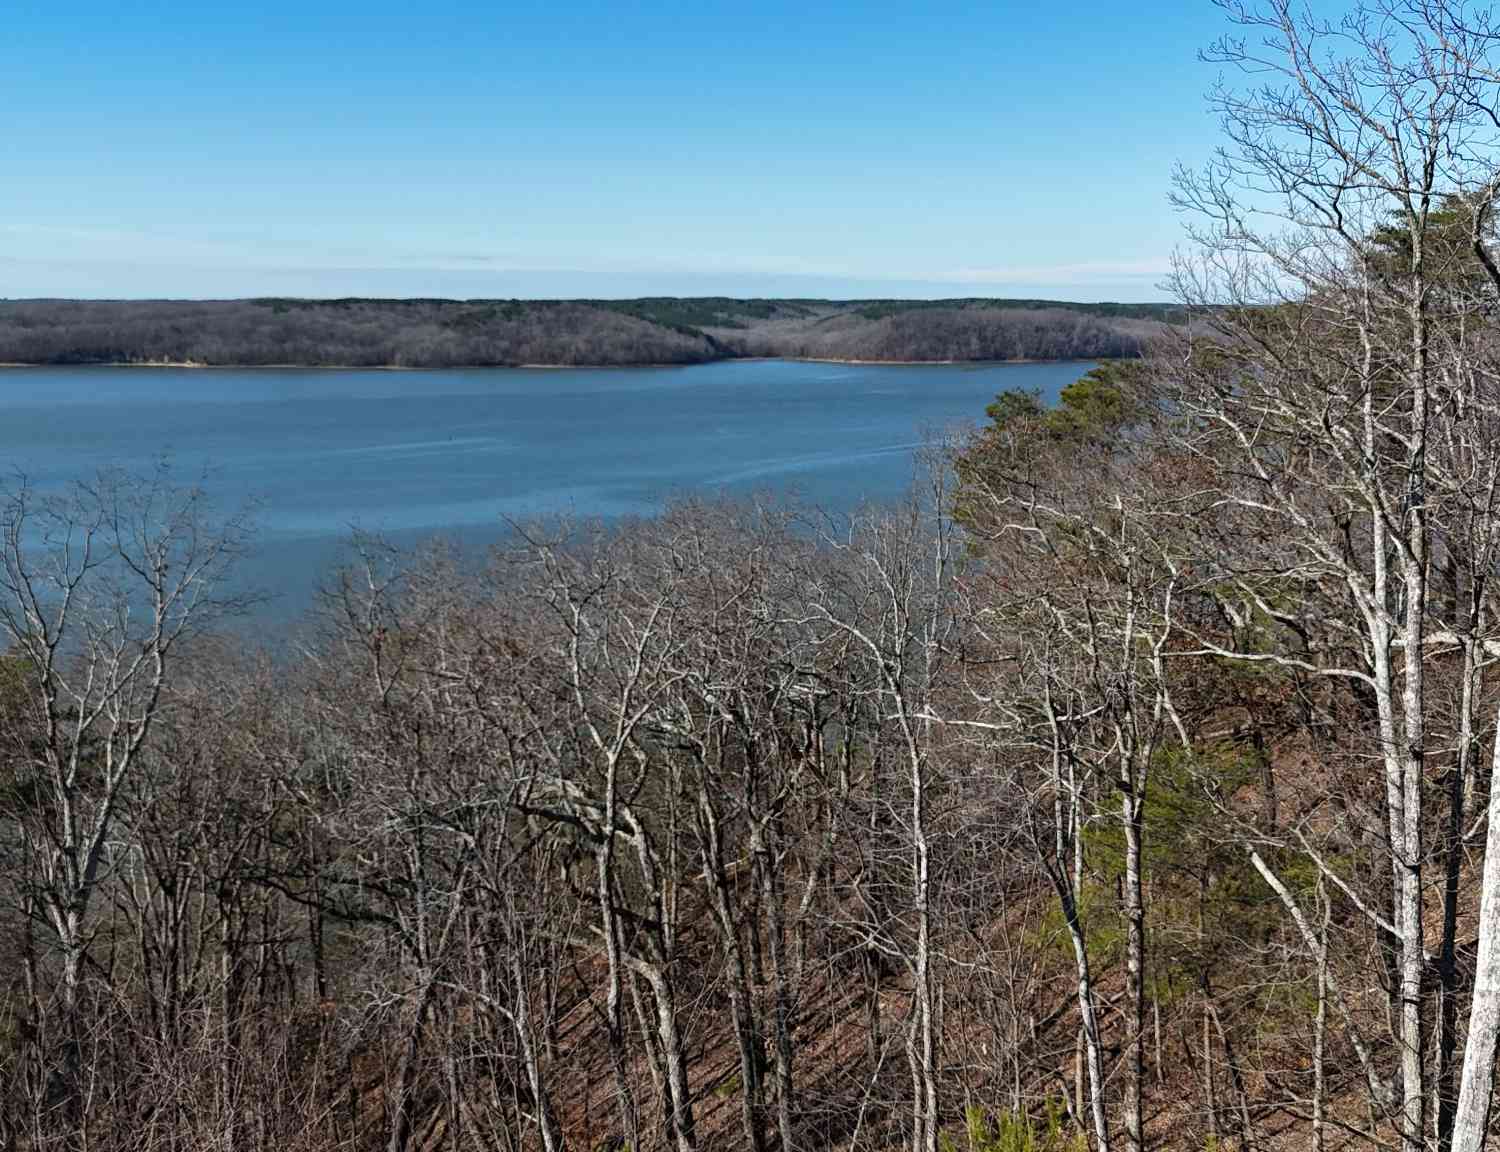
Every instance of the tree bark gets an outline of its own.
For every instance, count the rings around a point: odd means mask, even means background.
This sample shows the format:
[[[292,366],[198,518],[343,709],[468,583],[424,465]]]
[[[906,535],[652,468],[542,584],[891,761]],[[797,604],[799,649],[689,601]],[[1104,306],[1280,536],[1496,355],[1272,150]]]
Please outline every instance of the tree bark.
[[[1452,1140],[1453,1152],[1480,1152],[1485,1147],[1493,1086],[1497,1036],[1500,1036],[1500,805],[1490,799],[1480,903],[1478,957]],[[1497,733],[1491,759],[1491,780],[1500,768],[1500,728]]]

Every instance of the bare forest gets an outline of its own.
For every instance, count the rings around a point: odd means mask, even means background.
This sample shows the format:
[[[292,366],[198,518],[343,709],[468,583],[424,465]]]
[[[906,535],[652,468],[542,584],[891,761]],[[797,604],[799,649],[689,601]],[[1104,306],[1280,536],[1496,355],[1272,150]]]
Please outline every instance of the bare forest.
[[[1143,1152],[1147,1149],[1479,1152],[1500,1124],[1491,1105],[1500,1017],[1500,583],[1500,243],[1500,32],[1448,3],[1404,0],[1328,27],[1286,5],[1227,9],[1237,31],[1218,45],[1223,151],[1175,183],[1195,236],[1174,278],[1188,324],[1154,324],[1140,357],[1095,369],[1048,407],[1027,393],[1000,395],[976,433],[934,446],[910,501],[843,519],[774,504],[684,503],[649,521],[524,526],[478,570],[436,547],[408,555],[362,539],[291,653],[272,660],[238,639],[225,587],[246,530],[167,478],[106,476],[59,494],[10,484],[0,508],[0,1147],[16,1149],[753,1152]],[[837,319],[816,337],[783,301],[755,320],[810,355],[840,347]],[[969,309],[934,309],[919,324],[951,347],[992,351]],[[694,301],[699,329],[757,352],[758,329]],[[889,353],[922,345],[905,308],[869,307]],[[1016,339],[1044,338],[1024,312],[999,313]],[[1066,314],[1079,327],[1146,319]]]
[[[284,365],[434,368],[463,366],[680,364],[750,356],[892,361],[1076,359],[1134,356],[1174,310],[1159,306],[1097,306],[984,300],[855,302],[662,299],[619,301],[285,300],[232,301],[0,301],[0,364],[129,364]]]

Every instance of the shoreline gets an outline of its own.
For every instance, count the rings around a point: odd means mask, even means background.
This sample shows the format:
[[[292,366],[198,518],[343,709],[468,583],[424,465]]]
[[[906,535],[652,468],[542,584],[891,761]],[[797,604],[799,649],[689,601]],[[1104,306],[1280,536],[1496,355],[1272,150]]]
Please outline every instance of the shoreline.
[[[696,361],[561,364],[555,363],[421,365],[374,364],[268,363],[209,363],[198,361],[94,361],[75,363],[40,361],[0,362],[0,369],[174,369],[254,371],[258,370],[435,372],[465,370],[499,371],[536,370],[560,371],[579,370],[690,368],[714,364],[772,362],[827,364],[874,367],[969,366],[975,367],[1038,364],[1097,363],[1109,357],[1020,358],[985,360],[955,359],[909,360],[797,356],[747,356],[718,358]]]

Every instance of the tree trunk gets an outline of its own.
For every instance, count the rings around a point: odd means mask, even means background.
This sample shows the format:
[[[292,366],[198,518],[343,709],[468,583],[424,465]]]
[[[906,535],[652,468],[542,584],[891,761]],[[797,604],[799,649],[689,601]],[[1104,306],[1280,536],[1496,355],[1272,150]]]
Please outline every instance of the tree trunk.
[[[1500,805],[1490,800],[1480,905],[1478,957],[1452,1142],[1453,1152],[1480,1152],[1485,1147],[1492,1092],[1497,1038],[1500,1034]],[[1500,730],[1497,730],[1491,765],[1491,780],[1500,766]]]
[[[616,1094],[622,1140],[632,1149],[641,1147],[637,1106],[629,1075],[622,1007],[624,974],[617,918],[614,914],[612,868],[613,830],[607,832],[598,851],[598,893],[608,969],[604,1021]]]
[[[416,1080],[421,1039],[436,991],[436,980],[425,974],[415,1014],[404,1040],[397,1066],[392,1126],[386,1152],[406,1152],[411,1137],[411,1096]]]
[[[740,925],[734,914],[723,865],[723,856],[718,817],[708,797],[700,794],[700,811],[705,839],[702,871],[711,896],[727,970],[726,982],[740,1067],[741,1122],[750,1152],[764,1152],[765,1141],[762,1123],[761,1044],[754,1018],[754,1009],[744,952],[740,939]]]
[[[1324,1126],[1325,1088],[1324,1053],[1327,1007],[1328,934],[1331,916],[1331,904],[1328,900],[1321,876],[1318,885],[1318,894],[1323,907],[1321,945],[1318,955],[1316,977],[1317,1002],[1314,1023],[1313,1053],[1312,1144],[1312,1152],[1324,1152],[1325,1140]]]
[[[924,768],[917,757],[913,756],[911,766],[913,834],[912,881],[916,930],[915,955],[913,959],[914,1011],[909,1051],[913,1064],[915,1114],[913,1152],[936,1152],[938,1141],[937,1045],[932,990],[929,890],[929,848],[925,829],[926,805]]]
[[[544,1152],[561,1152],[562,1138],[541,1069],[530,1011],[531,991],[518,949],[512,948],[510,952],[510,972],[512,985],[516,991],[513,1024],[535,1106]]]
[[[1445,875],[1444,879],[1442,932],[1438,961],[1438,973],[1441,986],[1438,1018],[1435,1133],[1438,1152],[1449,1152],[1458,1095],[1455,1086],[1458,1002],[1461,990],[1456,955],[1456,937],[1461,869],[1464,857],[1464,799],[1473,770],[1476,646],[1471,634],[1464,646],[1457,753],[1447,779],[1448,815],[1444,838]]]
[[[783,894],[779,877],[775,873],[774,862],[764,843],[763,833],[757,828],[753,834],[752,849],[760,881],[760,888],[767,928],[767,947],[773,998],[774,1042],[773,1050],[776,1080],[776,1101],[778,1130],[783,1152],[790,1152],[795,1146],[793,1119],[795,1102],[793,1076],[794,1052],[792,1038],[794,1023],[789,983],[790,975],[785,954],[785,931],[782,912]]]
[[[1124,888],[1124,908],[1127,927],[1127,1050],[1125,1058],[1125,1129],[1129,1152],[1142,1152],[1142,1084],[1144,1073],[1144,904],[1142,896],[1141,858],[1142,842],[1142,804],[1138,793],[1143,784],[1133,779],[1122,793],[1123,820],[1126,844]]]
[[[686,1056],[678,1026],[673,989],[667,976],[659,967],[649,966],[645,974],[655,1003],[657,1035],[665,1069],[667,1105],[673,1137],[678,1152],[696,1152],[697,1146],[694,1115],[689,1088]]]

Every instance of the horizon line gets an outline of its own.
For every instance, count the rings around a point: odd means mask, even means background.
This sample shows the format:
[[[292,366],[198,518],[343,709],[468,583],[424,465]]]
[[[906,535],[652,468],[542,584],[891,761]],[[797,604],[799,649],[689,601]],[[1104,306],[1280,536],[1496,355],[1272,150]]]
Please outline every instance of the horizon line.
[[[152,295],[148,296],[0,295],[0,303],[247,303],[284,300],[316,303],[359,302],[421,302],[472,303],[498,301],[540,303],[630,302],[644,300],[723,300],[745,302],[760,301],[843,304],[898,302],[929,304],[976,302],[1055,304],[1076,306],[1115,305],[1134,308],[1178,306],[1182,301],[1166,298],[1150,300],[1086,299],[1023,295],[960,295],[939,297],[891,296],[816,296],[652,293],[631,294],[503,296],[391,295],[262,293],[249,295]]]

